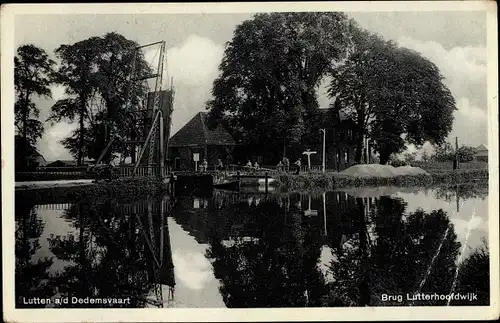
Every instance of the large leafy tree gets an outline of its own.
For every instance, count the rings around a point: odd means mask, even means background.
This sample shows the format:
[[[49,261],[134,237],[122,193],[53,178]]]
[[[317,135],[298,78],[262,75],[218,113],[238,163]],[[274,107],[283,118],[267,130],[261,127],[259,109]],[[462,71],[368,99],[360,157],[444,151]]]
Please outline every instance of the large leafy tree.
[[[96,147],[104,148],[105,144],[114,132],[125,127],[124,121],[124,114],[127,104],[136,105],[145,97],[147,86],[142,83],[129,82],[130,78],[152,72],[141,54],[135,57],[135,48],[139,45],[117,33],[110,33],[100,37],[93,37],[76,43],[72,45],[62,45],[55,52],[61,60],[61,66],[57,74],[57,82],[66,87],[66,98],[58,101],[52,108],[52,112],[49,120],[58,122],[63,119],[73,121],[78,118],[79,128],[63,141],[64,146],[82,163],[84,156],[97,158],[102,150],[97,151]],[[142,74],[130,75],[134,58],[136,58],[135,70]],[[120,145],[115,145],[108,156],[110,159],[112,154]]]
[[[106,143],[110,140],[112,133],[116,132],[121,133],[133,125],[127,122],[128,118],[125,113],[129,107],[138,106],[144,103],[148,89],[148,85],[144,82],[129,82],[130,78],[136,79],[140,79],[146,76],[150,76],[154,72],[148,64],[153,62],[146,62],[141,52],[133,50],[139,45],[135,42],[127,39],[122,35],[115,33],[109,33],[102,37],[102,45],[97,61],[96,90],[104,108],[104,111],[98,115],[98,120],[101,124],[92,129],[92,145],[99,147],[103,144],[98,133],[103,131],[102,123],[106,129],[104,138]],[[91,148],[88,153],[95,155],[94,158],[98,158],[102,150],[98,152]],[[122,142],[118,140],[116,144],[111,151],[115,151],[121,146]],[[134,59],[133,75],[129,75],[132,71],[131,66]],[[140,131],[140,129],[135,129],[135,131]]]
[[[437,144],[442,144],[451,130],[455,105],[455,101],[449,90],[443,83],[443,76],[435,65],[415,51],[399,47],[393,42],[384,41],[381,37],[364,30],[353,23],[351,25],[347,59],[332,67],[329,96],[337,102],[335,108],[341,110],[356,123],[356,133],[357,146],[355,160],[361,162],[364,136],[370,137],[375,144],[375,148],[380,154],[380,163],[387,163],[390,153],[398,153],[409,143],[419,146],[426,141]]]
[[[33,150],[29,147],[34,147],[37,141],[42,135],[44,130],[43,125],[38,119],[39,115],[39,110],[36,105],[32,100],[34,96],[51,97],[51,92],[50,87],[53,70],[54,61],[50,59],[45,51],[33,45],[22,45],[17,50],[17,54],[14,59],[14,81],[16,98],[15,105],[15,126],[18,134],[23,139],[24,153]],[[25,156],[24,161],[17,166],[23,167],[27,166],[27,160],[29,156]]]
[[[49,120],[55,121],[59,121],[64,118],[72,122],[73,120],[78,118],[79,124],[79,140],[77,160],[78,164],[82,164],[84,155],[84,146],[85,118],[91,118],[90,105],[90,100],[95,92],[95,76],[97,69],[96,61],[99,54],[99,49],[102,45],[101,39],[97,37],[93,37],[86,40],[78,42],[72,45],[61,45],[55,52],[60,61],[60,67],[56,74],[56,82],[66,87],[67,98],[60,100],[52,107],[52,111]]]
[[[316,96],[318,85],[332,62],[342,57],[348,20],[344,14],[325,12],[323,13],[283,13],[259,14],[237,26],[232,40],[227,43],[223,59],[219,67],[221,74],[214,82],[212,92],[214,98],[207,103],[211,122],[221,121],[226,124],[235,137],[248,146],[249,150],[257,151],[261,154],[269,153],[274,154],[278,151],[286,152],[287,147],[299,142],[306,129],[309,114],[318,108]]]

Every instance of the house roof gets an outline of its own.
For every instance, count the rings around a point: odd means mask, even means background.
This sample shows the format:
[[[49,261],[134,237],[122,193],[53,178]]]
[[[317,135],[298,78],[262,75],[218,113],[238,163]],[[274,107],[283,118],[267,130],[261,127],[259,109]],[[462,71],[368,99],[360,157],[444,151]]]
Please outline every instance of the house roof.
[[[488,148],[483,144],[479,145],[479,146],[475,148],[476,152],[484,151],[488,151]]]
[[[60,164],[69,165],[76,165],[76,161],[72,160],[57,160],[48,162],[50,164],[56,163]]]
[[[318,112],[325,114],[323,115],[328,116],[328,114],[334,113],[336,112],[336,116],[335,113],[334,115],[340,122],[345,121],[349,119],[348,115],[345,111],[341,109],[339,110],[335,110],[332,108],[330,107],[326,107],[328,108],[319,108]]]
[[[225,128],[220,123],[213,129],[209,129],[207,125],[207,112],[199,112],[185,125],[175,134],[169,139],[169,147],[181,147],[193,145],[236,145],[236,144],[233,138]]]

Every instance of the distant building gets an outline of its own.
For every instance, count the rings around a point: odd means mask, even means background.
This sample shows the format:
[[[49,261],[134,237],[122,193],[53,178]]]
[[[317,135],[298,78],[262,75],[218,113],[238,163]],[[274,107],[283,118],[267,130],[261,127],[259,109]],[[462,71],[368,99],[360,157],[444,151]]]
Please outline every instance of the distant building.
[[[196,158],[198,166],[206,159],[209,167],[213,167],[220,158],[226,166],[231,161],[233,149],[236,144],[230,133],[220,124],[214,129],[209,129],[207,122],[207,112],[199,112],[170,139],[168,144],[169,148],[168,157],[172,162],[173,170],[195,170]]]
[[[74,160],[57,160],[52,162],[51,162],[46,165],[48,167],[61,167],[76,166],[77,164],[78,163]]]
[[[488,162],[488,148],[483,144],[482,144],[475,148],[474,160],[478,161]]]

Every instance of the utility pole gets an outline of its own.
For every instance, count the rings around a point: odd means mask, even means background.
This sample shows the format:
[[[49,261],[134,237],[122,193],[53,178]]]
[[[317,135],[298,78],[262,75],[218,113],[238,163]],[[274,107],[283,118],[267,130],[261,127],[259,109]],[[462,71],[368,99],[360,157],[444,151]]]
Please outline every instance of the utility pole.
[[[458,137],[456,137],[455,146],[456,146],[455,149],[455,156],[456,164],[456,168],[459,169],[459,161],[458,148],[459,150],[458,145]]]
[[[325,149],[326,133],[326,129],[322,128],[324,129],[320,129],[321,132],[322,130],[323,136],[323,148],[322,165],[322,171],[324,174],[325,170]]]

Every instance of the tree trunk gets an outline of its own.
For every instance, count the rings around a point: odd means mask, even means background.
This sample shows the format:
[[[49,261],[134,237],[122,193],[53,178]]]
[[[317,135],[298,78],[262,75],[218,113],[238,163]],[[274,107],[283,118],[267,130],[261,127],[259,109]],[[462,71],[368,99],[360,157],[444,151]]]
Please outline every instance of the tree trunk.
[[[361,125],[358,125],[357,129],[356,130],[355,148],[355,161],[357,164],[361,164],[362,163],[363,149],[363,129]]]
[[[28,95],[26,95],[26,98],[24,103],[23,120],[23,134],[24,154],[23,164],[22,167],[25,171],[28,167],[29,150],[27,134],[27,129],[28,109]]]
[[[106,125],[106,130],[105,143],[106,145],[110,142],[111,138],[111,130],[112,126],[111,125],[112,113],[112,109],[113,109],[111,100],[108,98],[105,103],[107,108]],[[110,162],[110,160],[108,157],[109,155],[109,158],[112,154],[107,152],[105,158],[106,162]]]
[[[85,98],[83,95],[80,99],[80,117],[79,121],[80,135],[79,141],[78,160],[78,165],[82,165],[83,163],[83,159],[84,139],[84,123],[85,103]]]

